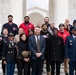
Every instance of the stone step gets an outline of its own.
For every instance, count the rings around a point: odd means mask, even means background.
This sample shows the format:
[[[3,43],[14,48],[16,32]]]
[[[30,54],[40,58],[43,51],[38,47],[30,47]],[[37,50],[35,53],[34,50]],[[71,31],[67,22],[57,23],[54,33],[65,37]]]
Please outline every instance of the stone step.
[[[60,73],[61,71],[61,75],[64,75],[64,64],[62,64],[61,66]],[[47,75],[46,70],[46,64],[44,64],[43,71],[43,75]],[[2,70],[2,66],[1,65],[2,61],[0,61],[0,75],[3,75],[2,72],[3,74]],[[15,74],[13,75],[17,75],[17,68],[15,68]]]

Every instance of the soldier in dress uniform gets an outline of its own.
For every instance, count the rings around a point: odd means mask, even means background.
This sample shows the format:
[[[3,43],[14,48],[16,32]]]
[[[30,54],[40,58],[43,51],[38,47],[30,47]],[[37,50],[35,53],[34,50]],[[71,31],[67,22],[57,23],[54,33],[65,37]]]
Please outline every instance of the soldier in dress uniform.
[[[65,45],[65,57],[69,63],[69,75],[74,75],[74,70],[76,67],[76,27],[73,27],[71,31],[72,33],[72,35],[68,37],[67,37]]]
[[[3,56],[4,64],[6,64],[6,68],[7,72],[6,70],[6,75],[14,75],[15,64],[17,55],[17,47],[15,43],[14,42],[14,34],[13,33],[9,33],[8,36],[8,42],[6,43],[4,43],[3,48],[2,52],[3,50]]]

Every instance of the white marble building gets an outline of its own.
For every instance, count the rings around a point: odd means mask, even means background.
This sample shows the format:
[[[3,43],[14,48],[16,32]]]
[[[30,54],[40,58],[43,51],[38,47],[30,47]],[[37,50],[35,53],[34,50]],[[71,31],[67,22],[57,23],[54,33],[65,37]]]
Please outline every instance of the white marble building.
[[[43,18],[47,16],[50,18],[50,22],[53,21],[55,21],[57,27],[59,24],[60,23],[64,23],[64,20],[67,18],[69,18],[71,24],[75,18],[76,20],[76,15],[75,17],[76,13],[76,1],[74,0],[49,0],[48,7],[47,11],[46,9],[42,9],[42,8],[36,6],[27,10],[26,7],[27,9],[27,1],[29,0],[0,0],[0,22],[1,26],[0,24],[0,30],[3,23],[4,24],[6,21],[7,23],[7,17],[10,13],[11,14],[14,16],[14,22],[18,24],[18,25],[23,22],[23,18],[25,15],[29,15],[31,19],[31,22],[35,24],[36,26],[37,21],[41,21],[43,24]]]

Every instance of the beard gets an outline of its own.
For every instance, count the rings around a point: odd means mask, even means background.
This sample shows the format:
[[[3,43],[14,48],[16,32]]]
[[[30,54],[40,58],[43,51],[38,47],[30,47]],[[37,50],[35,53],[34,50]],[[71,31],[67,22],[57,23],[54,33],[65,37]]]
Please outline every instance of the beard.
[[[47,31],[47,29],[43,29],[43,31]]]
[[[25,21],[25,24],[28,24],[29,22],[30,21]]]
[[[10,24],[12,21],[13,20],[9,20]]]
[[[45,24],[48,24],[48,22],[45,22]]]

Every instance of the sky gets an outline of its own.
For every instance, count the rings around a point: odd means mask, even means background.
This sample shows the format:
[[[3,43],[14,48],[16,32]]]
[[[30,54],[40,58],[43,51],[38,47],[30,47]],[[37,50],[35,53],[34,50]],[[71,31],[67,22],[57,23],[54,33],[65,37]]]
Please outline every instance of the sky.
[[[39,7],[40,8],[47,9],[48,11],[48,6],[49,0],[27,0],[27,9],[31,8],[35,6]]]

